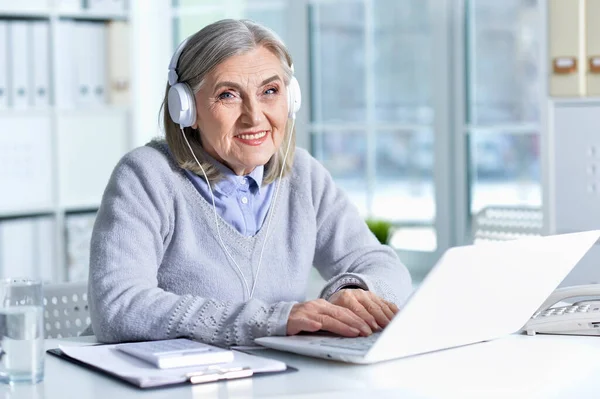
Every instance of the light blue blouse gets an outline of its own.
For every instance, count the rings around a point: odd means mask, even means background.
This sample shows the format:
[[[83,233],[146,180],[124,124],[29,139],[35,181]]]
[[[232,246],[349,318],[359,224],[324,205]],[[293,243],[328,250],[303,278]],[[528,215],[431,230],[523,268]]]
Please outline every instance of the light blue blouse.
[[[243,176],[238,176],[229,168],[212,157],[204,151],[203,156],[211,163],[217,167],[224,177],[216,183],[212,183],[216,210],[218,215],[243,235],[254,236],[261,228],[265,220],[273,194],[275,183],[262,186],[264,166],[256,167],[250,174]],[[212,206],[211,195],[204,176],[199,176],[185,169],[185,173],[205,200]]]

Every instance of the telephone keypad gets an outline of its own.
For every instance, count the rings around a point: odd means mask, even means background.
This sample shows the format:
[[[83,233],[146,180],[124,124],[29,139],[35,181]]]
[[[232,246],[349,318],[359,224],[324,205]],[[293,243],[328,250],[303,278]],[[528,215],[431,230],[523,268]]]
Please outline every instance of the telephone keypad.
[[[552,308],[541,311],[536,312],[532,317],[533,320],[539,317],[546,317],[555,315],[572,314],[577,313],[600,312],[600,308],[596,305],[592,307],[590,304],[584,304],[580,305],[573,305],[555,308]]]
[[[545,310],[542,314],[542,316],[549,316],[555,313],[556,309],[552,308],[551,309]]]
[[[577,311],[580,312],[587,312],[589,310],[590,306],[588,305],[583,305],[579,306]]]

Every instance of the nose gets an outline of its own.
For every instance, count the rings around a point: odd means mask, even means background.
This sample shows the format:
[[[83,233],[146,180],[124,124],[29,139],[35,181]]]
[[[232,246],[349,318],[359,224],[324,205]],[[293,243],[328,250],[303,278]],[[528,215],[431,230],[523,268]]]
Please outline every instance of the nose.
[[[262,122],[263,118],[263,111],[260,102],[255,98],[246,98],[243,102],[242,109],[241,120],[245,125],[254,126],[258,125]]]

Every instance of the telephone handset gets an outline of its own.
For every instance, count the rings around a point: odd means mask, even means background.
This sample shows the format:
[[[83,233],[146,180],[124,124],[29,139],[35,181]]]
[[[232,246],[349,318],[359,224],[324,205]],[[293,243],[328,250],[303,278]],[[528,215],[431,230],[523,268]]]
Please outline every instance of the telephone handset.
[[[555,334],[584,335],[600,335],[600,284],[593,284],[591,285],[582,285],[562,288],[555,290],[535,313],[523,329],[529,335],[535,335],[536,333]],[[580,297],[586,296],[599,298],[592,300],[579,301],[565,306],[551,307],[557,303],[569,298]]]

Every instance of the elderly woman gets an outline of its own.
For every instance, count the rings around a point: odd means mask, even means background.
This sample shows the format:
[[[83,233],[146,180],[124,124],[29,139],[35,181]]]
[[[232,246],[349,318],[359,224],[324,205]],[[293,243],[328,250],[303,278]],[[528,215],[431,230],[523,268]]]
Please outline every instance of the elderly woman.
[[[125,155],[116,167],[106,188],[93,232],[89,281],[89,295],[93,333],[103,342],[163,339],[185,337],[223,346],[249,344],[257,337],[323,330],[350,337],[365,336],[386,326],[412,290],[409,273],[390,248],[378,242],[341,189],[337,188],[328,172],[304,150],[294,148],[293,123],[300,95],[288,50],[271,30],[246,20],[224,20],[211,24],[187,39],[177,50],[171,63],[164,105],[166,141],[154,141]],[[310,271],[313,264],[327,281],[318,300],[305,300]]]

